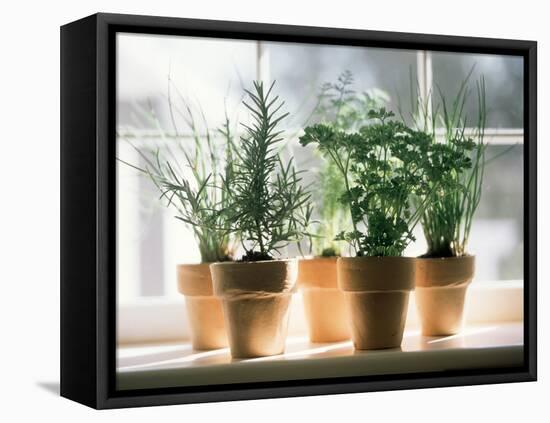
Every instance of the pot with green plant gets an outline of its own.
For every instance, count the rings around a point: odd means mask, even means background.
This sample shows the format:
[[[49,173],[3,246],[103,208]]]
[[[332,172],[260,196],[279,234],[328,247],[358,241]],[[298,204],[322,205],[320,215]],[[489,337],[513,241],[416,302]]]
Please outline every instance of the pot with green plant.
[[[344,298],[342,292],[338,289],[336,264],[340,253],[339,242],[335,240],[336,235],[347,227],[347,215],[339,200],[342,185],[340,175],[335,167],[331,162],[324,160],[318,178],[320,199],[318,203],[319,221],[310,239],[310,250],[315,256],[301,257],[298,261],[298,283],[302,296],[310,341],[319,343],[334,342],[349,339],[350,333],[345,311]]]
[[[435,115],[441,120],[444,131],[440,141],[433,130],[432,137],[433,144],[448,146],[446,162],[451,165],[428,182],[432,186],[437,186],[437,194],[424,210],[421,221],[428,248],[427,252],[417,260],[415,296],[423,334],[428,336],[451,335],[459,333],[463,325],[466,291],[475,274],[475,256],[468,254],[467,245],[475,212],[480,202],[484,172],[486,145],[484,141],[485,115],[485,86],[483,78],[477,82],[478,113],[472,129],[468,128],[469,123],[465,117],[464,108],[468,98],[468,78],[462,83],[457,94],[452,103],[448,104],[440,90],[440,104]]]
[[[229,184],[233,174],[233,157],[236,151],[228,117],[216,134],[212,134],[202,114],[204,128],[200,128],[188,103],[180,96],[184,108],[174,106],[171,93],[174,88],[169,80],[168,106],[172,120],[172,133],[164,131],[154,112],[145,112],[145,118],[161,131],[162,146],[145,148],[143,142],[140,147],[136,146],[132,139],[127,139],[137,152],[143,165],[131,164],[119,158],[119,160],[149,177],[160,193],[160,198],[167,206],[176,211],[175,217],[191,229],[200,252],[200,264],[178,264],[176,271],[178,291],[184,295],[193,348],[197,350],[207,350],[227,347],[227,338],[221,302],[214,294],[209,265],[214,262],[222,262],[231,260],[238,242],[234,234],[228,234],[218,228],[226,226],[223,214],[217,212],[227,204],[228,195],[217,179],[222,177]],[[181,134],[174,118],[176,111],[183,113],[191,136]]]
[[[337,263],[338,284],[344,295],[353,342],[356,349],[375,349],[399,347],[402,341],[410,291],[414,290],[415,276],[415,259],[402,256],[407,245],[414,239],[412,231],[431,198],[430,188],[426,182],[426,176],[434,170],[430,136],[423,132],[411,129],[402,123],[392,119],[393,113],[382,108],[368,112],[370,123],[351,133],[320,124],[305,129],[305,134],[300,138],[301,145],[316,144],[322,153],[336,164],[343,178],[345,191],[340,200],[347,206],[351,216],[352,230],[339,234],[336,238],[348,241],[355,251],[357,257],[340,257]],[[418,197],[423,199],[413,207],[413,199]]]
[[[228,205],[223,211],[230,233],[237,233],[245,253],[238,262],[215,263],[210,266],[215,294],[222,300],[231,353],[234,358],[240,358],[276,355],[284,352],[291,297],[295,289],[298,270],[296,259],[275,259],[274,255],[291,242],[298,242],[305,236],[310,215],[309,192],[301,186],[301,179],[291,160],[285,164],[277,149],[283,139],[277,125],[288,115],[280,112],[283,103],[272,94],[273,84],[266,91],[262,82],[254,82],[254,91],[246,91],[248,98],[244,104],[251,113],[252,121],[250,125],[243,125],[245,132],[240,139],[239,157],[236,161],[232,180],[223,182],[230,194]]]
[[[350,339],[350,331],[345,309],[344,296],[337,283],[337,260],[341,253],[341,242],[335,239],[338,234],[349,229],[350,225],[349,212],[339,198],[344,192],[344,179],[335,162],[321,155],[321,163],[317,176],[317,207],[318,221],[313,235],[310,239],[310,251],[314,256],[299,259],[298,285],[302,293],[310,341],[315,342],[334,342]],[[383,102],[383,98],[367,93],[359,94],[353,90],[353,76],[351,72],[345,71],[339,75],[335,83],[328,82],[322,85],[314,113],[319,121],[335,129],[346,131],[354,130],[368,120],[367,111]]]

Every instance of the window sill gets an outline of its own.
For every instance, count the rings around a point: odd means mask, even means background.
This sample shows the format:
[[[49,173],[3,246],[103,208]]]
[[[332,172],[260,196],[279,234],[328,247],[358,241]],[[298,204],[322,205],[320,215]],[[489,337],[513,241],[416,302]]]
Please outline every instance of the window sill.
[[[189,341],[188,324],[183,296],[178,297],[142,298],[130,303],[122,303],[118,305],[117,322],[117,342],[119,346],[138,343]],[[468,289],[466,301],[466,324],[471,325],[485,323],[497,323],[519,321],[523,321],[523,281],[498,281],[474,283]],[[289,335],[295,337],[304,336],[307,332],[301,294],[297,293],[293,299],[290,312]],[[406,329],[410,331],[418,330],[419,325],[414,296],[414,291],[410,298]]]
[[[121,390],[164,387],[190,386],[247,382],[377,375],[482,368],[516,367],[523,364],[523,323],[519,321],[505,323],[468,325],[461,334],[447,337],[423,337],[418,329],[406,329],[401,349],[373,351],[354,351],[351,341],[326,344],[312,344],[303,336],[288,337],[286,353],[278,356],[236,360],[231,358],[228,348],[210,351],[193,351],[189,343],[172,343],[119,347],[117,365],[117,388]]]

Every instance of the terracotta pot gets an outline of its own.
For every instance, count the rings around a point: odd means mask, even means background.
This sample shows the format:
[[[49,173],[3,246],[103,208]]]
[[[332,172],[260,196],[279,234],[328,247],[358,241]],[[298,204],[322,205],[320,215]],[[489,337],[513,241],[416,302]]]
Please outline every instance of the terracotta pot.
[[[403,257],[357,257],[355,258],[340,258],[337,263],[339,288],[344,291],[345,302],[353,341],[355,348],[361,350],[395,348],[401,345],[406,318],[410,291],[414,289],[415,277],[415,259]]]
[[[415,297],[422,328],[422,334],[428,336],[452,335],[461,331],[463,325],[465,296],[467,289],[473,278],[475,271],[475,257],[470,255],[461,257],[441,258],[421,258],[417,260]]]
[[[187,313],[190,324],[190,329],[193,348],[197,350],[209,350],[227,347],[227,338],[224,321],[221,301],[214,296],[209,264],[180,265],[177,266],[178,291],[185,296]]]
[[[314,257],[316,258],[299,259],[298,264],[298,286],[302,292],[306,318],[308,325],[310,342],[317,342],[321,343],[342,341],[351,338],[345,309],[344,296],[337,286],[337,257]]]
[[[244,358],[276,355],[284,352],[289,316],[289,306],[292,294],[295,290],[297,274],[297,263],[296,259],[253,262],[214,263],[210,265],[215,295],[221,297],[232,357],[237,358]]]

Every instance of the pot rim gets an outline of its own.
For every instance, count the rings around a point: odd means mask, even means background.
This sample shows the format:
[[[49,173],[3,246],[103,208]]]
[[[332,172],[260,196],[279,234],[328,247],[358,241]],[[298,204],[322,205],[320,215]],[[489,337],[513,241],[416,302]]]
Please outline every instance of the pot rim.
[[[406,261],[414,261],[418,258],[414,257],[404,256],[357,256],[355,257],[339,257],[338,260],[347,261],[388,261],[393,260]]]
[[[196,268],[204,266],[210,266],[208,265],[215,263],[213,262],[204,262],[202,263],[180,263],[176,264],[176,267],[179,268]]]
[[[365,257],[340,258],[337,263],[338,279],[338,285],[343,292],[370,292],[409,291],[414,290],[415,282],[416,259],[413,257],[395,256],[375,257],[369,256]]]
[[[297,283],[300,288],[311,288],[328,289],[337,288],[337,269],[338,257],[330,257],[313,256],[306,258],[300,258],[298,261],[298,274]]]
[[[318,260],[335,261],[342,257],[343,256],[300,256],[302,257],[297,257],[295,258],[299,261],[311,261]]]
[[[474,258],[475,260],[476,255],[474,254],[465,254],[461,256],[441,257],[423,257],[421,256],[415,257],[420,260],[433,261],[455,261]]]
[[[209,263],[197,263],[193,264],[176,264],[176,278],[178,290],[179,293],[187,297],[192,296],[206,296],[208,297],[213,295],[213,289]]]
[[[210,266],[214,292],[215,296],[241,298],[270,296],[293,293],[296,290],[298,270],[298,261],[295,259],[282,259],[280,260],[269,260],[254,262],[239,262],[215,263]]]
[[[256,264],[273,263],[296,262],[298,261],[298,258],[288,258],[284,259],[263,260],[257,261],[233,261],[219,262],[215,262],[209,263],[211,267],[212,266],[217,266],[217,267],[233,265],[249,265]]]
[[[415,284],[417,288],[432,289],[455,288],[468,286],[472,282],[475,275],[476,260],[474,255],[465,255],[458,257],[422,258],[417,261],[416,280]]]

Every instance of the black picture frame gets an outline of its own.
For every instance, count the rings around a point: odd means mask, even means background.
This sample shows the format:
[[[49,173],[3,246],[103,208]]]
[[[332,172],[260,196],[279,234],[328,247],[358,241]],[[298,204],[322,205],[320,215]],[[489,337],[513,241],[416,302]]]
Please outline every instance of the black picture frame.
[[[537,200],[536,196],[537,104],[537,43],[526,41],[280,25],[111,14],[98,13],[61,27],[61,395],[94,408],[110,408],[297,396],[528,381],[536,381],[537,369]],[[438,372],[407,375],[394,375],[274,382],[249,383],[213,386],[149,389],[117,392],[115,388],[116,353],[115,206],[115,34],[122,31],[152,34],[163,34],[379,47],[407,49],[516,55],[524,57],[524,240],[524,365],[517,368]]]

